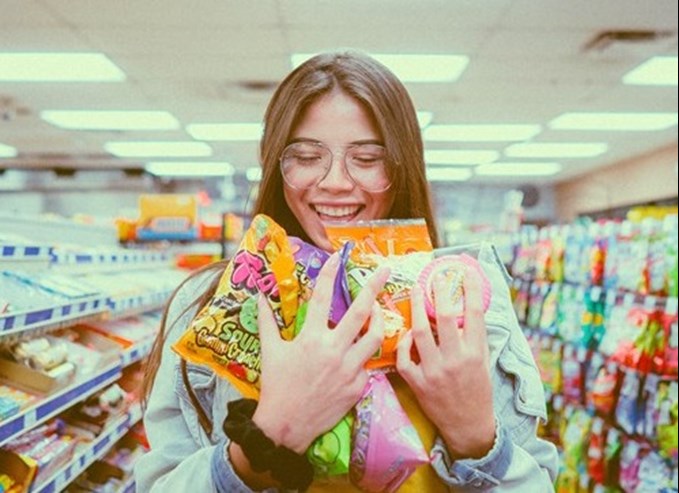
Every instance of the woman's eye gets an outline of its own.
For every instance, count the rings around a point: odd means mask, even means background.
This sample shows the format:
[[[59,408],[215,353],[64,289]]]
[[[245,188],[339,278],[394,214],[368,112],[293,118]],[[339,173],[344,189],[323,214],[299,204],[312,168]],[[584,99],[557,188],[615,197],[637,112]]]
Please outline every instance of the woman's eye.
[[[310,165],[318,163],[320,160],[320,156],[318,155],[310,155],[307,154],[303,155],[298,155],[294,156],[294,160],[299,164],[304,165]]]

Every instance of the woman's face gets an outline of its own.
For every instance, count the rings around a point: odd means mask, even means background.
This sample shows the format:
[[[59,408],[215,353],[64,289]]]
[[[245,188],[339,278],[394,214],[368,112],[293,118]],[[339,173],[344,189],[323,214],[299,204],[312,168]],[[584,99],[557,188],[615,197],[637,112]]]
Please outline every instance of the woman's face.
[[[361,143],[375,143],[382,144],[382,137],[373,119],[364,106],[355,99],[342,92],[334,91],[317,100],[306,109],[298,126],[293,129],[290,140],[320,142],[329,148],[333,153],[331,168],[323,179],[310,188],[303,190],[294,189],[284,183],[284,193],[287,204],[313,243],[320,248],[330,251],[331,247],[323,225],[335,223],[350,223],[362,220],[384,219],[390,210],[393,202],[393,193],[391,189],[383,192],[367,192],[358,187],[347,174],[344,165],[344,152],[348,146]]]

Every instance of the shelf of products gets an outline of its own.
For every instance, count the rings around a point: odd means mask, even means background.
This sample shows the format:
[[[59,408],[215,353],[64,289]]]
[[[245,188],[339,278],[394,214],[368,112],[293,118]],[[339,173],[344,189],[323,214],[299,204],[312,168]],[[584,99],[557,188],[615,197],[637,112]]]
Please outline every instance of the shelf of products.
[[[0,445],[44,422],[50,418],[60,413],[74,404],[84,399],[116,381],[121,375],[121,365],[117,363],[108,367],[83,381],[77,382],[48,397],[44,400],[33,405],[4,421],[0,421]]]
[[[538,364],[547,395],[550,419],[540,432],[560,447],[562,459],[556,491],[659,491],[677,484],[677,442],[678,400],[677,364],[676,216],[671,216],[663,222],[578,224],[526,231],[517,247],[512,271],[517,277],[512,286],[514,305]]]
[[[31,493],[54,493],[60,491],[81,473],[87,469],[94,461],[103,457],[130,428],[141,419],[141,410],[138,404],[130,409],[127,413],[112,423],[89,445],[76,453],[71,460],[43,483],[31,488]]]
[[[6,473],[7,457],[20,468],[10,471],[27,483],[26,492],[55,492],[63,490],[101,461],[134,424],[141,420],[141,410],[138,404],[93,434],[80,409],[90,405],[127,378],[130,398],[137,390],[143,372],[139,364],[151,352],[160,320],[159,310],[187,273],[172,267],[169,251],[128,250],[116,246],[101,248],[38,246],[27,241],[7,242],[7,236],[0,237],[0,423],[0,455],[4,456],[0,474]],[[39,451],[42,430],[55,430],[55,421],[66,425],[66,434],[50,446],[50,451]],[[135,491],[130,467],[120,478],[119,491]],[[37,440],[30,456],[19,459],[16,453],[31,440]],[[130,368],[134,368],[133,384],[126,375]],[[74,414],[85,419],[72,424]],[[59,459],[51,460],[52,449]],[[26,468],[33,476],[25,475]]]

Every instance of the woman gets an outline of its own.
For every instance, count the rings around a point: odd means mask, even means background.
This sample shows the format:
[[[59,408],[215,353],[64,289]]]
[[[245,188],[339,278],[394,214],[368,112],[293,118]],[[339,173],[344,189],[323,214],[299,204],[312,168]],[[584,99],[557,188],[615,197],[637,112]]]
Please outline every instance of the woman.
[[[243,425],[265,437],[261,458],[243,438],[228,440],[221,425],[232,408],[230,422],[238,419],[232,403],[241,397],[231,386],[204,367],[182,364],[169,348],[214,291],[224,264],[217,264],[185,281],[172,299],[147,373],[148,408],[144,419],[152,450],[140,460],[135,470],[139,491],[279,491],[308,485],[303,453],[313,440],[336,424],[356,403],[368,379],[363,364],[381,344],[383,323],[374,302],[389,273],[378,270],[334,330],[327,329],[329,303],[338,256],[332,255],[319,276],[303,330],[292,342],[281,341],[268,304],[259,303],[259,329],[262,348],[261,396],[255,410],[232,425],[243,433]],[[254,212],[268,214],[289,233],[330,251],[323,224],[384,218],[425,218],[434,246],[437,240],[425,175],[422,140],[413,105],[403,85],[386,67],[358,52],[317,55],[293,71],[278,87],[266,111],[261,153],[263,176]],[[426,315],[421,289],[412,291],[413,328],[398,346],[398,374],[389,378],[430,454],[432,465],[420,468],[399,491],[550,491],[556,470],[555,447],[536,437],[537,420],[546,418],[541,383],[527,345],[513,314],[504,272],[492,251],[483,249],[478,257],[493,288],[493,301],[485,317],[481,305],[481,283],[478,276],[468,275],[464,286],[466,301],[463,330],[440,331],[440,341],[435,341]],[[458,314],[441,302],[437,307],[437,325],[453,327]],[[356,491],[351,485],[325,485],[315,482],[309,491]],[[267,454],[290,461],[291,472],[281,471]],[[410,359],[412,345],[416,346],[422,362],[416,364]],[[361,328],[370,317],[369,331],[357,340]]]

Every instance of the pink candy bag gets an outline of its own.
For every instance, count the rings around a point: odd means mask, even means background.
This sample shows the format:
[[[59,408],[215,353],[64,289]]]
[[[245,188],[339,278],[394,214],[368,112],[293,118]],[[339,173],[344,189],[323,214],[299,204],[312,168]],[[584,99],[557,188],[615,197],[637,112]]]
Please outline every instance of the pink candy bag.
[[[352,483],[364,491],[371,493],[392,493],[421,465],[429,463],[429,458],[415,429],[401,406],[391,385],[384,374],[377,373],[372,375],[362,397],[355,407],[356,414],[353,433],[353,446],[349,473]]]

